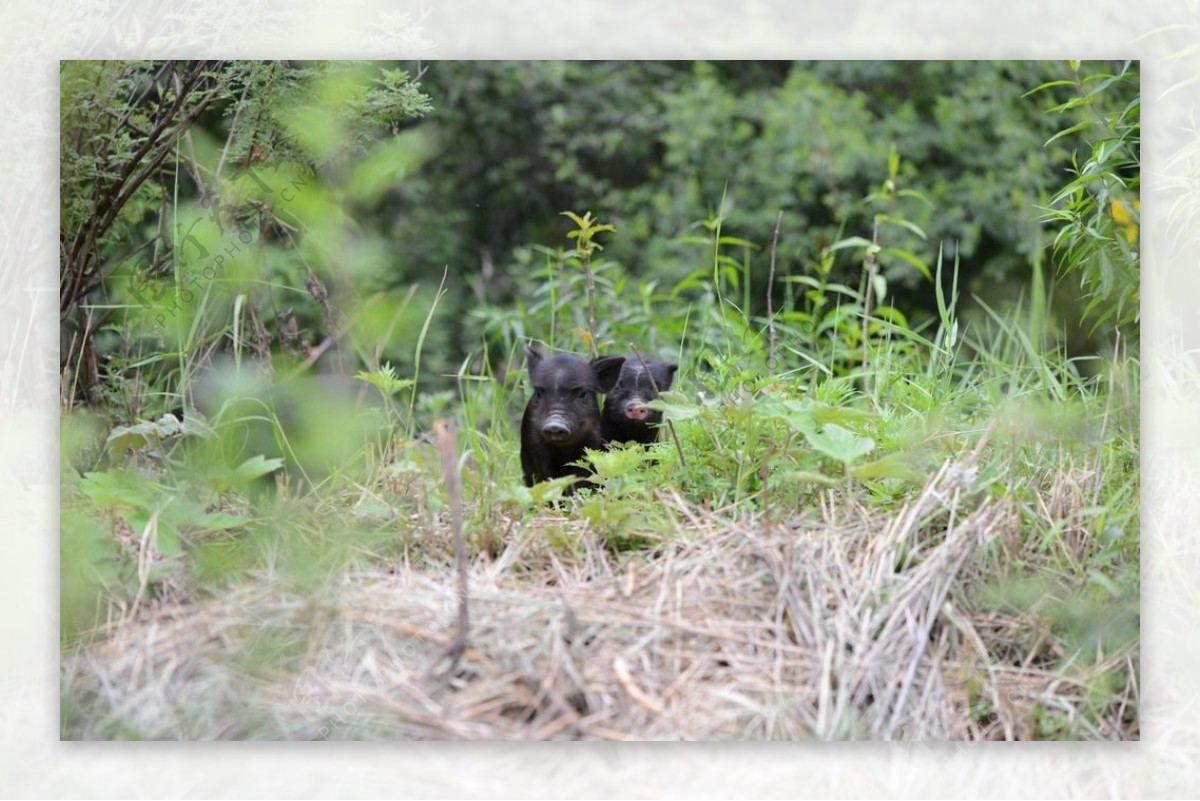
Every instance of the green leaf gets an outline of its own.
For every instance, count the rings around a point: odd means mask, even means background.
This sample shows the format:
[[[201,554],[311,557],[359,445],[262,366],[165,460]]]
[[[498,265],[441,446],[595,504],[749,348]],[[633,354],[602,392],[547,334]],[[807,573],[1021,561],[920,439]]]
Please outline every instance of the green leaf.
[[[748,240],[730,236],[720,236],[716,242],[720,245],[732,245],[749,247],[757,250],[762,248],[758,245]],[[711,240],[704,240],[704,244],[711,244]]]
[[[1090,121],[1084,121],[1071,126],[1057,133],[1045,142],[1042,147],[1045,147],[1057,140],[1068,135],[1089,128],[1093,123]]]
[[[876,302],[882,302],[886,299],[888,288],[888,283],[886,277],[880,273],[876,273],[873,280],[873,287]]]
[[[931,272],[926,264],[914,254],[909,251],[898,248],[890,247],[886,247],[884,252],[900,259],[911,265],[921,273],[927,280],[932,281],[933,279]]]
[[[856,236],[840,240],[828,247],[829,252],[847,248],[857,248],[855,247],[869,248],[874,245],[871,241],[861,237]]]
[[[144,485],[132,480],[128,473],[122,471],[118,472],[92,472],[85,475],[80,485],[82,492],[95,503],[102,507],[119,507],[142,508],[148,505],[148,497],[142,488]]]
[[[564,211],[559,213],[560,215],[569,217],[580,229],[584,229],[588,226],[584,219],[570,211]]]
[[[892,306],[879,306],[873,311],[873,316],[881,320],[891,323],[897,327],[907,329],[908,325],[907,317],[899,310]],[[924,341],[923,338],[916,337],[916,341]]]
[[[935,208],[935,204],[923,193],[917,190],[911,189],[902,189],[897,192],[897,197],[903,197],[915,199],[922,202],[931,209]]]
[[[602,479],[611,479],[632,474],[643,464],[649,461],[653,461],[655,457],[644,448],[635,444],[629,447],[614,447],[601,451],[589,451],[588,459],[596,475]]]
[[[282,468],[284,464],[283,460],[279,458],[268,459],[260,454],[247,460],[237,467],[234,472],[234,480],[239,483],[252,481],[256,479],[270,474]]]
[[[566,476],[537,483],[530,489],[533,505],[540,506],[561,500],[567,487],[574,483],[575,476]]]
[[[163,556],[169,559],[181,556],[182,550],[178,533],[173,525],[163,520],[160,515],[156,527],[156,547]]]
[[[1075,83],[1070,80],[1055,80],[1053,81],[1045,82],[1023,94],[1021,98],[1026,98],[1044,90],[1058,86],[1067,86],[1074,87]]]
[[[138,508],[125,515],[126,521],[133,530],[136,537],[140,540],[150,525],[152,517],[154,521],[153,534],[155,547],[164,557],[173,558],[181,554],[181,547],[177,530],[173,524],[168,521],[166,511],[170,503],[156,513],[144,508]]]
[[[801,275],[795,276],[786,276],[775,279],[782,283],[796,283],[806,285],[818,290],[821,288],[821,282],[811,276]]]
[[[174,415],[167,413],[156,421],[145,421],[129,426],[118,426],[113,428],[106,441],[106,447],[112,457],[119,457],[131,450],[156,445],[166,438],[180,435],[184,430],[183,424]]]
[[[662,411],[664,420],[680,421],[694,418],[702,414],[703,408],[697,405],[680,402],[672,402],[660,398],[646,404],[649,408]]]
[[[758,413],[762,418],[782,420],[794,431],[807,435],[816,433],[817,425],[811,404],[789,399],[777,404],[764,403],[759,405]]]
[[[824,403],[813,402],[810,407],[817,422],[821,424],[834,423],[845,423],[851,425],[864,426],[875,422],[877,418],[875,414],[863,410]]]
[[[883,223],[896,226],[901,227],[911,232],[923,241],[927,239],[926,233],[919,227],[910,221],[888,215],[881,215],[880,218]]]
[[[401,391],[414,385],[415,381],[411,379],[402,379],[398,378],[393,367],[386,363],[377,370],[372,372],[359,371],[355,377],[376,387],[386,395],[394,395]]]
[[[811,471],[795,470],[781,472],[777,475],[777,479],[785,483],[810,484],[814,483],[829,486],[834,486],[838,484],[838,480],[824,474]]]
[[[820,434],[805,433],[806,438],[811,446],[823,454],[847,465],[867,454],[875,448],[875,443],[872,439],[860,436],[834,423],[828,423]]]
[[[900,479],[911,482],[919,481],[925,477],[925,473],[918,462],[909,455],[898,453],[893,453],[876,460],[864,463],[851,468],[851,473],[857,478],[863,479],[874,478],[889,478]]]

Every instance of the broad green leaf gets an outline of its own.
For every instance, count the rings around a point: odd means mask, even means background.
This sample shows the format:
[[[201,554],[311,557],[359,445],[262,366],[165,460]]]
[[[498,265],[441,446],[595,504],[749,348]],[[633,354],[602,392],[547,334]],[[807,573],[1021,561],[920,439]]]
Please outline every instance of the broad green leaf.
[[[816,433],[817,425],[810,403],[788,399],[780,403],[760,403],[757,412],[762,417],[782,420],[794,431],[805,434]]]
[[[687,403],[670,401],[660,398],[646,404],[649,408],[662,411],[664,420],[678,421],[691,419],[700,415],[704,409],[700,406]]]
[[[848,465],[875,449],[875,443],[872,439],[860,436],[834,423],[828,423],[820,434],[805,434],[810,446],[827,456]]]
[[[283,467],[284,461],[279,458],[268,459],[260,454],[247,460],[238,466],[234,472],[234,480],[239,483],[252,481],[256,479],[270,474]]]
[[[145,485],[135,480],[125,471],[99,471],[89,473],[84,476],[80,486],[84,494],[96,504],[103,507],[143,507],[148,505],[148,498],[143,488]]]
[[[130,450],[156,445],[164,439],[173,436],[178,436],[184,432],[184,425],[173,415],[168,413],[155,421],[145,421],[129,426],[118,426],[113,428],[106,441],[106,446],[111,456],[120,457]]]

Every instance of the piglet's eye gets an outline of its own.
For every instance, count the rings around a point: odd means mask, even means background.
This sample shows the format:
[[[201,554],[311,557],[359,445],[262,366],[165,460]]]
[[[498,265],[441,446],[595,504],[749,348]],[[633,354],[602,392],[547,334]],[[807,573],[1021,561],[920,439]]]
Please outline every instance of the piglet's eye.
[[[591,390],[587,389],[581,389],[578,393],[578,400],[585,401],[591,398]]]
[[[544,389],[541,387],[535,387],[533,396],[535,400],[540,400],[544,395]]]

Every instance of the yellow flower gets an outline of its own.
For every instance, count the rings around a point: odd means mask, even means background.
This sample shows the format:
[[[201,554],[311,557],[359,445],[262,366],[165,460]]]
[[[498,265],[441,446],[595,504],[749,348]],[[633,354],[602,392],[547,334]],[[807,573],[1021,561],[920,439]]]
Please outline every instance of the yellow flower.
[[[1127,204],[1116,200],[1110,202],[1110,212],[1114,221],[1125,233],[1128,242],[1131,246],[1137,241],[1139,233],[1140,203],[1137,198],[1132,201],[1133,214],[1131,213]],[[1135,217],[1135,213],[1139,213],[1139,217]]]

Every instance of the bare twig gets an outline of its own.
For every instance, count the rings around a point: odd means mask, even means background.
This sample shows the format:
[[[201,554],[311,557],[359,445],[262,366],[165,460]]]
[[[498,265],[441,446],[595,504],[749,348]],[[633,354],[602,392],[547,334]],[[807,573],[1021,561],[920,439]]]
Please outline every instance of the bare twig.
[[[596,342],[595,299],[595,285],[590,263],[590,252],[586,250],[582,253],[581,260],[585,275],[588,304],[589,347],[591,358],[596,359],[598,355],[598,348]]]
[[[777,244],[781,225],[783,211],[781,209],[778,213],[770,251],[770,265],[766,293],[766,309],[768,325],[768,375],[774,375],[776,363],[777,332],[774,323],[772,297],[776,265]]]
[[[868,269],[867,282],[864,299],[862,335],[863,356],[862,360],[863,378],[863,390],[865,394],[870,395],[872,390],[868,369],[869,349],[869,322],[872,311],[874,282],[878,267],[877,255],[878,249],[880,215],[875,215],[871,247],[867,250],[866,261]]]
[[[639,706],[652,713],[658,715],[663,714],[664,710],[661,702],[651,697],[640,688],[633,679],[627,662],[623,656],[616,656],[613,661],[613,671],[619,682],[628,694]]]
[[[450,498],[457,578],[457,593],[458,605],[457,628],[453,640],[430,662],[425,671],[426,678],[433,675],[436,668],[444,660],[450,661],[439,675],[443,677],[448,676],[454,672],[466,647],[469,620],[467,559],[463,534],[463,515],[460,478],[457,457],[456,433],[453,421],[446,419],[438,419],[433,427],[436,444],[441,458],[444,477]]]

